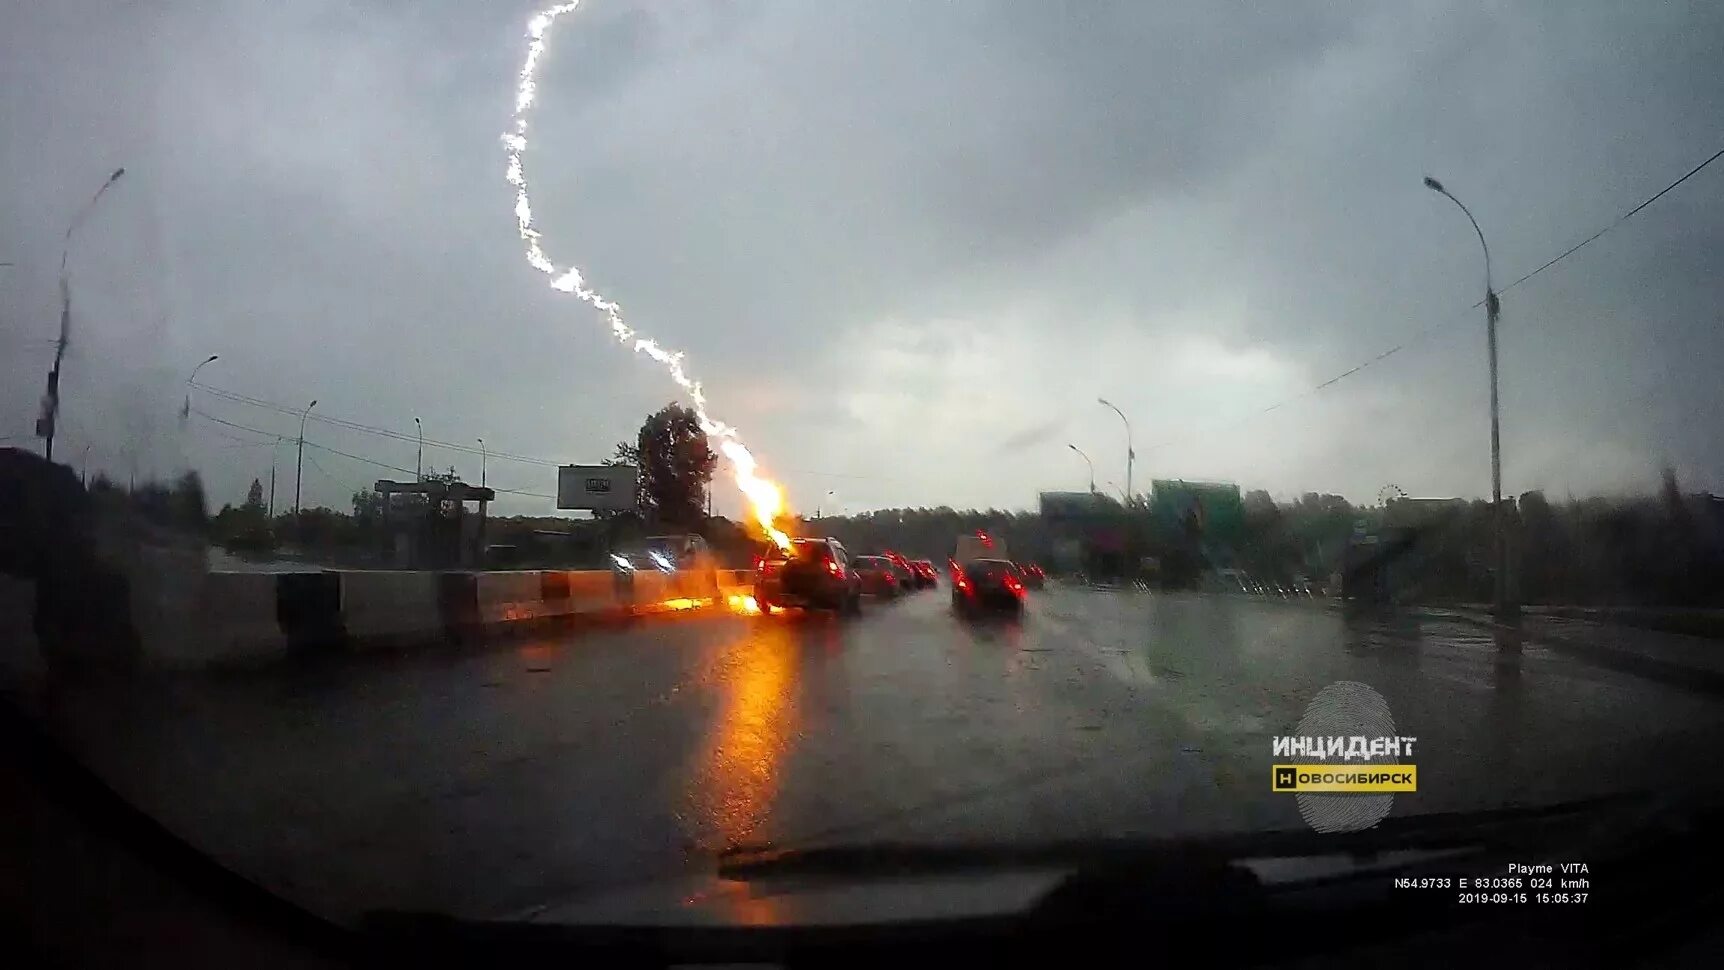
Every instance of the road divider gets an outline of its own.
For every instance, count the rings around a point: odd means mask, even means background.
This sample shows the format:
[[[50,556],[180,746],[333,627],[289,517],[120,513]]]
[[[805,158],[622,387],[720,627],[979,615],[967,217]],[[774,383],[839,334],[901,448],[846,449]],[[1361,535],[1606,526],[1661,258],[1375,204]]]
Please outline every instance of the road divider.
[[[442,572],[314,570],[283,573],[205,573],[173,578],[173,584],[192,590],[182,607],[139,624],[145,665],[161,670],[261,666],[281,661],[410,648],[429,643],[470,640],[493,634],[544,629],[577,623],[710,610],[752,613],[752,572],[743,570],[675,574],[605,570],[573,571]]]
[[[349,644],[362,648],[384,647],[414,642],[441,635],[445,629],[439,598],[438,576],[432,573],[405,571],[356,572],[339,573],[342,628]]]

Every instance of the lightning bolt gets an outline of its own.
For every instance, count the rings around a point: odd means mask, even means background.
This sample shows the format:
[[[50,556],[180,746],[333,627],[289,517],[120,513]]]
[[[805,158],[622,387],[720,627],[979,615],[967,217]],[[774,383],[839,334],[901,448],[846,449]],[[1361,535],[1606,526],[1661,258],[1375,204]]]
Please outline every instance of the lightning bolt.
[[[729,462],[736,485],[748,501],[756,522],[775,543],[788,547],[789,537],[775,526],[785,507],[782,488],[760,475],[758,462],[744,445],[736,428],[711,418],[703,387],[686,373],[683,353],[670,351],[651,338],[643,336],[625,322],[620,305],[588,286],[577,266],[559,269],[541,248],[541,235],[535,227],[523,160],[528,146],[529,113],[536,99],[538,64],[546,49],[546,38],[555,21],[578,8],[580,0],[572,0],[546,8],[530,18],[527,28],[528,48],[519,75],[511,127],[502,137],[507,157],[505,179],[515,188],[515,216],[528,263],[549,278],[552,289],[572,294],[602,313],[616,341],[660,363],[690,401],[705,434],[718,441],[719,451]]]

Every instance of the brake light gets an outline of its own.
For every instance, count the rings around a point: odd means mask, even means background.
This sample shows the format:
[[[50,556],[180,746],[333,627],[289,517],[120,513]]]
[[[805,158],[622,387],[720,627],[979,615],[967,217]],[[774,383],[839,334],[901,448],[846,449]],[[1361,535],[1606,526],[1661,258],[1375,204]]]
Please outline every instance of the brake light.
[[[1021,594],[1023,591],[1023,587],[1020,581],[1011,575],[1004,576],[1004,584],[1009,590],[1015,594]]]
[[[843,567],[835,560],[826,560],[827,570],[832,576],[842,578],[844,574]]]

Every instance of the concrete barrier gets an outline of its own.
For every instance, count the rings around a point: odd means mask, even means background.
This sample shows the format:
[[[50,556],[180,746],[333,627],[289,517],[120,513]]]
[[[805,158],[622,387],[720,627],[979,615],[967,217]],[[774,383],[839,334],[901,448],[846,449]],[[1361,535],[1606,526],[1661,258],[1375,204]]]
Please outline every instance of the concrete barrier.
[[[354,571],[340,573],[342,625],[349,649],[362,649],[398,645],[439,637],[445,632],[438,601],[436,573],[397,571]]]
[[[656,614],[710,599],[711,575],[619,574],[611,570],[494,572],[326,571],[295,573],[211,573],[174,579],[181,586],[175,608],[145,624],[144,659],[149,666],[173,669],[256,665],[293,658],[482,636],[487,633],[565,618]],[[30,631],[32,584],[10,581],[0,588],[0,602],[16,630],[2,662],[13,666],[39,662],[40,652]],[[724,570],[718,574],[719,596],[749,592],[753,580],[750,570]]]
[[[331,571],[276,574],[277,618],[286,642],[289,657],[304,657],[342,652],[346,646],[342,609],[341,573]]]
[[[146,663],[173,668],[265,663],[285,658],[290,648],[279,618],[278,574],[209,573],[201,578],[197,595],[197,620],[178,641],[145,640]]]
[[[483,572],[476,576],[480,622],[487,627],[517,623],[540,622],[559,614],[544,598],[544,584],[539,572],[534,571]],[[557,606],[566,606],[566,600]]]
[[[36,636],[34,623],[36,603],[35,581],[0,574],[0,668],[14,677],[34,680],[45,674],[46,666],[40,644]]]
[[[569,613],[583,615],[617,613],[625,607],[627,601],[619,596],[616,578],[610,570],[600,571],[571,571],[561,573],[569,591]]]

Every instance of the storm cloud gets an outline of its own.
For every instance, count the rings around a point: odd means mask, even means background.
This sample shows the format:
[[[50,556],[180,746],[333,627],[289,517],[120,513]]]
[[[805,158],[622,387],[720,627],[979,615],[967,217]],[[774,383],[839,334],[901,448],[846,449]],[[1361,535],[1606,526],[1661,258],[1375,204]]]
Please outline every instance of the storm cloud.
[[[1074,443],[1095,459],[1098,480],[1124,485],[1125,431],[1101,395],[1131,416],[1138,491],[1153,477],[1228,479],[1283,495],[1317,489],[1368,501],[1388,482],[1417,495],[1486,495],[1489,475],[1480,252],[1463,215],[1419,183],[1436,174],[1478,214],[1501,285],[1590,235],[1724,145],[1724,10],[1713,4],[1273,4],[1249,10],[1205,3],[591,3],[560,23],[544,63],[528,171],[551,258],[579,264],[638,328],[684,351],[714,404],[805,508],[830,491],[845,509],[914,505],[1028,507],[1038,491],[1087,485]],[[612,343],[591,310],[551,290],[520,257],[500,150],[531,5],[451,2],[119,4],[13,4],[0,35],[0,262],[0,347],[5,369],[2,436],[27,441],[58,321],[57,265],[65,226],[114,167],[128,170],[73,240],[74,329],[59,455],[121,477],[199,468],[216,501],[239,501],[252,477],[292,476],[292,453],[241,427],[292,438],[310,399],[305,503],[345,507],[350,491],[415,466],[416,443],[319,422],[319,415],[427,437],[426,463],[479,477],[475,447],[555,462],[599,461],[675,390],[655,367]],[[1724,227],[1724,165],[1715,166],[1503,299],[1504,489],[1585,494],[1651,486],[1666,462],[1691,486],[1719,489]],[[489,482],[528,493],[553,492],[550,465],[492,458]],[[213,353],[199,382],[282,406],[275,410],[185,387],[190,368]],[[512,493],[500,512],[548,511],[545,498]],[[1319,391],[1316,386],[1403,343],[1406,347]]]

